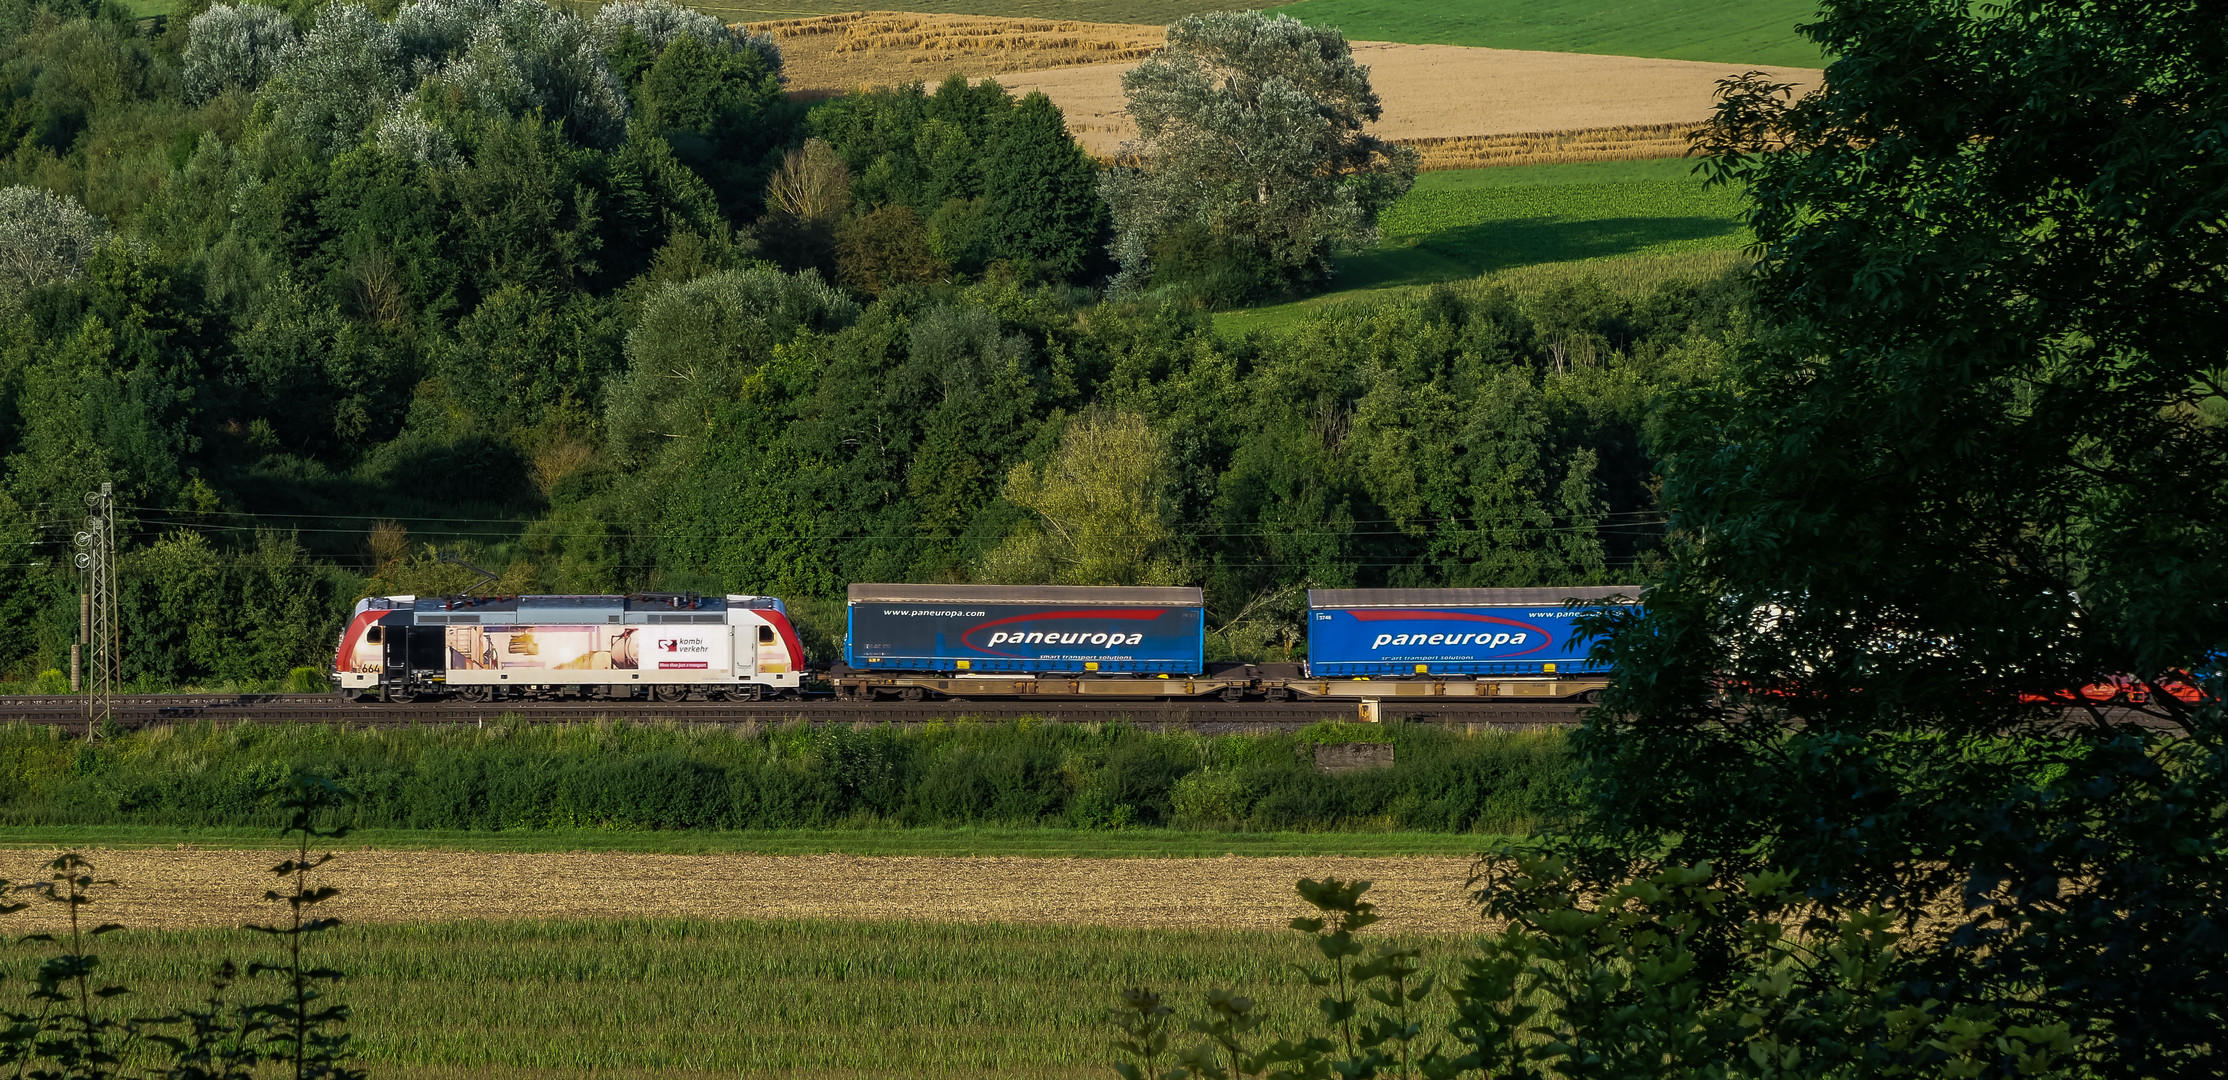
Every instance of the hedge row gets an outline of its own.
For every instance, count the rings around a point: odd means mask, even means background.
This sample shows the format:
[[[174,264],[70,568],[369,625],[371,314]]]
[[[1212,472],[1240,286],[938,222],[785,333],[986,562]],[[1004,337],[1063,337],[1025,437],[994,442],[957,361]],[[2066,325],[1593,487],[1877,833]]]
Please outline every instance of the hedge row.
[[[1520,830],[1568,805],[1574,784],[1565,741],[1559,733],[1460,734],[1424,727],[1346,728],[1321,725],[1295,735],[1196,736],[1116,726],[1021,723],[735,730],[611,724],[357,730],[318,726],[200,725],[132,732],[89,744],[41,727],[0,726],[0,823],[22,825],[144,824],[261,827],[279,824],[278,801],[290,775],[305,770],[334,778],[354,795],[349,813],[356,827],[466,830],[601,828],[636,830],[799,828],[851,825],[1166,826],[1268,830],[1396,829],[1451,832]],[[1393,742],[1393,767],[1331,776],[1313,766],[1313,744],[1356,740]]]

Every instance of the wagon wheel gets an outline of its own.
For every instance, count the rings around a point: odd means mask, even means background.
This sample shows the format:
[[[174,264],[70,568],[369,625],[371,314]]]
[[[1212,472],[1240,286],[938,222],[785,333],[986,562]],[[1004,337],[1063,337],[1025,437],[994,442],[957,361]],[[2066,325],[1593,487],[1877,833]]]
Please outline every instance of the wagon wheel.
[[[676,685],[659,685],[652,688],[652,695],[655,700],[662,702],[679,702],[685,700],[688,694],[688,687]]]
[[[401,704],[407,704],[415,701],[418,695],[414,689],[403,686],[393,686],[386,689],[384,693],[384,700],[390,703]]]
[[[1240,702],[1244,696],[1243,688],[1232,686],[1221,688],[1217,695],[1223,702]]]
[[[733,687],[728,695],[731,700],[746,702],[754,702],[762,700],[764,696],[764,687],[760,684],[744,684]]]
[[[908,686],[900,689],[899,694],[900,699],[907,702],[918,702],[923,700],[926,694],[922,687]]]
[[[1284,702],[1290,700],[1291,694],[1290,689],[1283,687],[1275,687],[1266,691],[1263,697],[1272,702]]]
[[[486,703],[493,699],[493,687],[485,685],[464,685],[456,688],[455,693],[460,700],[470,703]]]

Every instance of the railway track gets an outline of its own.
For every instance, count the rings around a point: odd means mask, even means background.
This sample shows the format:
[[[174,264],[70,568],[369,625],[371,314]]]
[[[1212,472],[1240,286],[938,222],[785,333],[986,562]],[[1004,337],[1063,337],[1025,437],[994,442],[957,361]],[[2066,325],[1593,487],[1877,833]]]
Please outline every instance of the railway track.
[[[603,719],[725,725],[923,723],[1036,717],[1066,723],[1123,721],[1148,727],[1222,733],[1295,729],[1324,720],[1360,719],[1354,702],[1085,701],[944,701],[861,703],[822,698],[759,702],[681,702],[535,701],[482,704],[455,702],[396,704],[346,702],[333,695],[119,695],[112,723],[125,729],[197,722],[321,723],[365,727],[425,725],[483,726],[491,721],[548,724],[589,723]],[[1478,729],[1576,725],[1587,706],[1576,703],[1445,702],[1384,700],[1382,718]],[[80,728],[87,723],[84,698],[75,696],[13,696],[0,698],[0,721]]]

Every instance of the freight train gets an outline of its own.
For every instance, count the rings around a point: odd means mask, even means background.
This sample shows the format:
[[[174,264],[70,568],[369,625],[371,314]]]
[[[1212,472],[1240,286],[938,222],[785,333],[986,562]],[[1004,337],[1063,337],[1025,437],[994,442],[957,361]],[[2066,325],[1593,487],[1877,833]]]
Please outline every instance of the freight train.
[[[1607,675],[1587,657],[1592,642],[1575,631],[1573,602],[1631,602],[1633,587],[1309,591],[1304,664],[1207,664],[1203,596],[1197,588],[855,584],[850,586],[841,658],[811,667],[787,608],[777,597],[640,594],[626,596],[376,597],[360,601],[340,636],[333,679],[344,696],[398,702],[445,696],[474,702],[540,698],[753,700],[802,696],[809,687],[850,701],[994,698],[1251,699],[1511,698],[1592,700]]]

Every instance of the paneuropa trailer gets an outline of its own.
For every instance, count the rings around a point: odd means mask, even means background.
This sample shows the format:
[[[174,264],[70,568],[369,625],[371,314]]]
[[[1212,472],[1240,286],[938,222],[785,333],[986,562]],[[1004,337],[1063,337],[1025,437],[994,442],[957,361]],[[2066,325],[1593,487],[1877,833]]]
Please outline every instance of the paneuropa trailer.
[[[829,674],[842,696],[853,699],[1073,694],[1130,697],[1216,695],[1235,700],[1253,687],[1242,670],[1229,679],[1205,677],[1203,597],[1198,588],[854,584],[850,586],[843,670]]]
[[[1290,685],[1304,696],[1363,697],[1444,696],[1587,698],[1605,682],[1605,672],[1587,659],[1592,642],[1573,629],[1577,613],[1566,608],[1567,601],[1631,601],[1640,591],[1634,586],[1557,588],[1397,589],[1310,590],[1307,618],[1308,661],[1304,679]]]

